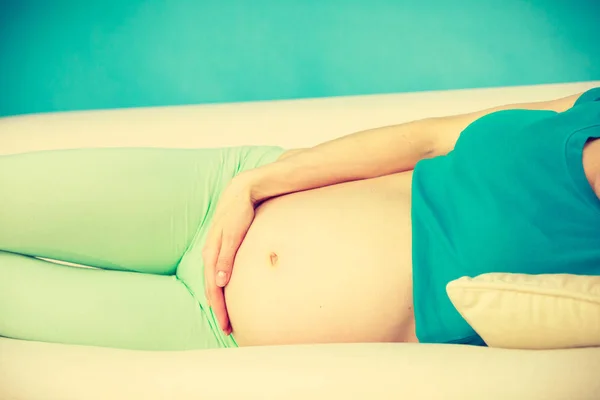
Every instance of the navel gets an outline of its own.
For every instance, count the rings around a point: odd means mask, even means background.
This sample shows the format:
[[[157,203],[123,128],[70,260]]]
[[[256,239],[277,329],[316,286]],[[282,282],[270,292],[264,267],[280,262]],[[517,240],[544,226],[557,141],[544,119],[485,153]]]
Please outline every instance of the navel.
[[[269,256],[270,262],[271,267],[276,267],[278,263],[278,256],[275,252],[271,252]]]

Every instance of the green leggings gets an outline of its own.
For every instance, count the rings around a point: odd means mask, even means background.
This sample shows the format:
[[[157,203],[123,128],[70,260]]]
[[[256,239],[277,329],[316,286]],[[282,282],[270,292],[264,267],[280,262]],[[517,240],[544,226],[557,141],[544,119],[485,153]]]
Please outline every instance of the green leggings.
[[[201,250],[214,208],[223,190],[237,173],[275,161],[284,150],[277,147],[247,147],[214,149],[142,149],[134,148],[63,150],[0,156],[0,336],[28,340],[144,350],[172,350],[201,349],[236,346],[234,339],[223,335],[204,297],[203,266]],[[84,265],[92,268],[65,265],[51,260]]]

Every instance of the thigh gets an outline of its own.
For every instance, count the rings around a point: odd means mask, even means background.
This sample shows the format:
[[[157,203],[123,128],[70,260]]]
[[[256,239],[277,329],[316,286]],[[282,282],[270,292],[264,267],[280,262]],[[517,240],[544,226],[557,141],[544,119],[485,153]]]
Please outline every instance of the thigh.
[[[241,151],[234,149],[92,149],[62,150],[28,153],[0,157],[0,250],[103,268],[165,274],[174,274],[179,261],[191,242],[199,227],[204,223],[220,189],[237,171],[235,167],[225,167],[227,159],[239,160]]]
[[[66,266],[22,255],[0,252],[0,336],[37,341],[145,350],[171,350],[202,349],[220,347],[203,310],[184,284],[174,276],[167,276]]]

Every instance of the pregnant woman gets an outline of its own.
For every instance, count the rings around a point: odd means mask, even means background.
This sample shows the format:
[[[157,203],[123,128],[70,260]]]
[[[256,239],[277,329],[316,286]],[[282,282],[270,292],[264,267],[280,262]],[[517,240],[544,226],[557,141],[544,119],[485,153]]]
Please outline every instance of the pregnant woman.
[[[509,105],[458,116],[428,119],[361,132],[307,149],[287,151],[274,147],[245,147],[218,149],[87,149],[26,153],[0,157],[0,286],[0,335],[22,339],[140,349],[182,349],[284,344],[347,342],[417,342],[485,344],[453,307],[444,290],[450,280],[490,272],[600,274],[600,139],[600,91],[599,87],[580,95],[545,102]],[[61,265],[57,260],[91,267]]]

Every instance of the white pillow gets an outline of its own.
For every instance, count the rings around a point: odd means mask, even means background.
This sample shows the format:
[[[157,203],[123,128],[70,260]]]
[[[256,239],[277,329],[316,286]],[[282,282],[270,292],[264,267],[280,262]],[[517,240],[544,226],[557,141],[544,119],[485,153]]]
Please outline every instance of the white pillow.
[[[487,273],[474,278],[462,277],[447,284],[447,293],[457,310],[490,347],[525,349],[549,349],[600,346],[600,276],[584,276],[564,274],[534,275],[499,273]]]

